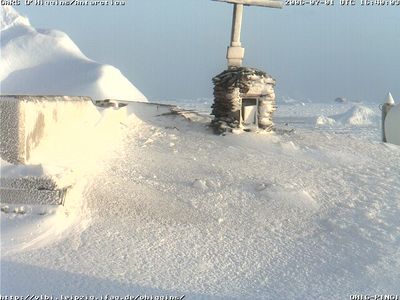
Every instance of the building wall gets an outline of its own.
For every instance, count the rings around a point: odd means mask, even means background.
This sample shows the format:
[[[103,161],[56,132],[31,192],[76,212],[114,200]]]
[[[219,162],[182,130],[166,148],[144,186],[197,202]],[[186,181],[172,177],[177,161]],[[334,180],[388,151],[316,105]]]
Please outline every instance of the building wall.
[[[24,125],[24,118],[20,108],[20,102],[12,97],[5,97],[1,96],[0,101],[0,157],[5,160],[9,161],[11,163],[19,163],[24,161],[25,154],[24,141],[25,128]]]
[[[45,142],[47,137],[57,135],[64,135],[66,139],[71,138],[74,134],[74,130],[79,130],[79,127],[85,127],[86,124],[92,124],[99,120],[100,114],[98,110],[93,104],[90,98],[86,97],[39,96],[0,96],[0,105],[1,111],[0,118],[1,140],[0,150],[1,158],[11,163],[17,164],[41,163],[34,160],[34,156],[35,150]]]

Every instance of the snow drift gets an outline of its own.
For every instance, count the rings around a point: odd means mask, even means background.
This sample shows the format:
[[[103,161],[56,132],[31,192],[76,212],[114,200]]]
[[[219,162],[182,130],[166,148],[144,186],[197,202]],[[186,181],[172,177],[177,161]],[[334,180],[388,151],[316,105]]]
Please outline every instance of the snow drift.
[[[330,126],[335,124],[336,121],[334,119],[321,115],[317,117],[315,123],[317,125],[326,125]]]
[[[123,140],[123,130],[127,115],[127,108],[100,108],[93,105],[88,97],[32,96],[1,96],[0,103],[3,117],[7,103],[18,102],[19,111],[14,115],[11,108],[5,113],[12,118],[1,120],[1,146],[5,144],[9,152],[1,153],[2,157],[0,169],[0,198],[1,210],[0,225],[1,229],[2,255],[29,248],[42,247],[63,237],[70,230],[81,232],[90,221],[90,214],[84,209],[85,203],[82,199],[87,180],[95,174],[103,161]],[[17,119],[22,122],[10,125],[9,119]],[[16,163],[22,161],[29,165],[13,165],[8,162]],[[64,201],[65,206],[53,206]],[[19,154],[15,156],[11,153],[17,149]],[[19,136],[17,140],[13,139],[15,135]],[[22,160],[13,161],[17,157]]]
[[[95,100],[111,98],[130,101],[146,101],[145,97],[119,70],[112,66],[98,63],[86,57],[69,37],[63,31],[35,29],[30,23],[28,19],[22,16],[11,6],[1,6],[0,24],[1,42],[1,60],[0,78],[1,94],[31,94],[54,95],[89,96]]]
[[[72,228],[57,241],[53,232],[50,238],[34,231],[42,240],[33,248],[29,229],[16,227],[25,219],[36,230],[36,222],[48,220],[61,225],[66,221],[48,212],[43,219],[29,211],[22,217],[15,213],[1,214],[7,235],[2,245],[2,294],[20,293],[94,295],[126,295],[130,293],[184,295],[189,299],[323,299],[327,294],[333,299],[345,299],[355,293],[379,294],[384,293],[400,294],[400,221],[398,217],[400,201],[400,151],[399,147],[347,135],[347,131],[309,128],[309,124],[298,123],[295,132],[269,135],[252,133],[237,135],[215,136],[205,128],[211,119],[186,112],[185,119],[164,111],[150,114],[151,104],[129,103],[129,120],[115,132],[122,135],[123,143],[102,159],[97,172],[82,163],[79,179],[86,179],[82,201],[85,207],[69,211],[71,218],[81,213],[79,224],[86,220],[85,230]],[[315,114],[310,105],[296,107],[296,112],[303,115]],[[350,127],[356,134],[360,127]],[[26,248],[16,248],[23,243]],[[313,118],[304,118],[311,123]]]
[[[330,116],[330,118],[345,125],[363,126],[368,125],[374,124],[379,116],[371,109],[365,106],[359,105],[355,105],[347,111],[341,114],[333,115],[335,116]]]

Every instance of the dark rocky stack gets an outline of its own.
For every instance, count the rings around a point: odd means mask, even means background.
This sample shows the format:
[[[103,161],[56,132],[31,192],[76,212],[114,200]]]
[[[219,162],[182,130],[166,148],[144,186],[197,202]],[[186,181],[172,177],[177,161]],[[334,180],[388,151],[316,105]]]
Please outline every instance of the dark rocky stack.
[[[212,113],[215,117],[211,124],[216,133],[222,133],[228,130],[241,127],[240,112],[242,104],[242,98],[248,94],[252,86],[256,83],[260,84],[271,85],[272,91],[273,92],[259,95],[259,105],[258,109],[259,123],[259,128],[270,130],[272,129],[272,113],[275,109],[275,96],[273,89],[275,82],[272,77],[261,71],[253,68],[241,67],[232,67],[216,76],[212,79],[214,86],[214,103],[212,106]]]

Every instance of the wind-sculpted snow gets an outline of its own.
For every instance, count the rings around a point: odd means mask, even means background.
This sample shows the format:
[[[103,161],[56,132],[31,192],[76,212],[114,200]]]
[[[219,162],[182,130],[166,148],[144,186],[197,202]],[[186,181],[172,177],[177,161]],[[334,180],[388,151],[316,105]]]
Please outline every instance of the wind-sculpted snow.
[[[2,94],[26,94],[49,95],[90,96],[95,100],[109,98],[113,99],[126,100],[147,101],[142,93],[125,78],[118,69],[112,66],[101,64],[87,58],[67,35],[61,31],[36,29],[31,26],[27,18],[21,16],[10,6],[1,6],[1,58],[0,81]]]
[[[341,114],[336,115],[329,117],[345,125],[364,126],[373,124],[379,117],[373,110],[365,106],[359,105],[355,105],[347,111]]]
[[[27,18],[20,15],[10,6],[1,5],[0,16],[0,30],[4,31],[5,30],[11,28],[11,27],[21,25],[30,26],[29,20]]]
[[[43,248],[2,257],[2,293],[29,292],[72,294],[125,294],[135,292],[180,295],[186,294],[189,299],[323,299],[328,296],[333,299],[347,299],[354,293],[385,294],[400,294],[400,221],[398,217],[400,206],[400,148],[345,134],[297,126],[296,131],[270,135],[252,134],[214,136],[206,126],[209,119],[186,113],[185,120],[173,114],[163,115],[162,109],[152,118],[145,110],[145,106],[133,105],[130,109],[133,113],[124,130],[124,144],[102,160],[100,169],[89,178],[85,186],[83,215],[87,214],[91,222],[84,231],[73,231],[61,241]]]

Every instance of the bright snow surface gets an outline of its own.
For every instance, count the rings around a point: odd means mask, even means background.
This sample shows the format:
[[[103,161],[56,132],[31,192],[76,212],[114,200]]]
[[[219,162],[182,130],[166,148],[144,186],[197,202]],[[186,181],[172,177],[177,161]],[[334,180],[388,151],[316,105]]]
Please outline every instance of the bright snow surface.
[[[188,113],[186,117],[150,113],[149,104],[129,104],[130,119],[113,128],[114,138],[103,145],[93,144],[86,140],[78,161],[58,161],[58,167],[68,169],[75,175],[75,185],[68,195],[65,207],[8,206],[1,203],[1,295],[106,295],[121,296],[142,294],[188,296],[184,299],[348,299],[351,294],[400,294],[400,147],[380,142],[379,119],[374,105],[374,114],[363,105],[298,103],[292,101],[289,106],[280,104],[275,118],[279,129],[296,128],[294,132],[267,134],[246,133],[238,135],[214,136],[206,126],[211,119]],[[87,59],[65,35],[58,32],[34,30],[25,19],[2,11],[2,25],[11,25],[2,31],[2,87],[20,87],[9,78],[25,79],[35,87],[35,77],[53,80],[55,75],[48,71],[66,66],[63,62],[78,62],[78,71],[63,72],[70,85],[65,93],[82,92],[79,84],[99,70],[110,70]],[[37,46],[38,41],[53,44],[54,38],[62,51],[55,50],[50,62]],[[104,81],[85,88],[103,96],[103,86],[111,84],[105,76]],[[77,83],[69,74],[84,74]],[[4,57],[10,57],[10,65],[3,64]],[[104,128],[90,128],[100,135]]]
[[[47,216],[56,224],[78,215],[67,230],[41,240],[40,247],[33,247],[32,240],[43,234],[35,226],[23,228],[25,248],[2,253],[1,294],[16,294],[20,293],[121,295],[142,293],[153,294],[187,295],[187,299],[323,299],[328,295],[334,299],[345,299],[355,293],[400,293],[400,186],[400,147],[379,142],[378,122],[363,129],[372,135],[361,134],[360,127],[314,127],[315,115],[349,113],[355,109],[340,105],[281,105],[278,118],[281,128],[286,122],[297,131],[284,134],[252,134],[214,136],[206,126],[208,119],[189,114],[191,122],[176,116],[150,116],[146,104],[132,104],[129,122],[120,126],[123,142],[100,160],[101,166],[86,170],[75,170],[85,182],[78,193],[68,196],[64,213],[56,217],[50,212]],[[19,222],[37,222],[36,212],[29,212],[24,215],[2,213],[2,231],[6,234],[17,228]]]
[[[19,15],[11,6],[2,6],[0,8],[1,69],[0,74],[1,95],[10,94],[89,96],[95,100],[112,99],[146,101],[146,99],[138,89],[113,66],[101,64],[87,58],[67,35],[61,31],[36,29],[31,26],[28,19]]]

